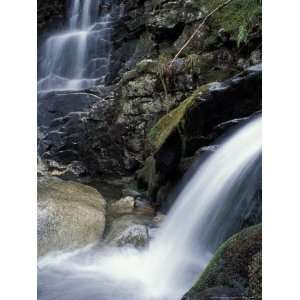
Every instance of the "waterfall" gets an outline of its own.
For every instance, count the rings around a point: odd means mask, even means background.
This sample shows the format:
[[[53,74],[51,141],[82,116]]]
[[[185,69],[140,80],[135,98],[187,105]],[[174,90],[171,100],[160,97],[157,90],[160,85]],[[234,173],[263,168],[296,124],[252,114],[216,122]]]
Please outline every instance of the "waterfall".
[[[187,290],[191,288],[219,245],[238,229],[241,217],[252,210],[255,187],[255,176],[259,167],[261,156],[261,119],[259,115],[222,140],[217,150],[204,160],[197,168],[181,191],[156,237],[152,240],[148,248],[143,251],[139,251],[131,248],[100,250],[91,246],[69,253],[53,254],[39,260],[39,299],[44,300],[100,300],[179,300]]]
[[[38,91],[41,92],[85,89],[104,82],[105,75],[107,74],[110,60],[111,50],[111,35],[113,20],[113,14],[117,7],[112,5],[107,11],[101,11],[101,0],[71,0],[68,12],[67,30],[49,37],[45,42],[40,51],[42,59],[39,70]]]

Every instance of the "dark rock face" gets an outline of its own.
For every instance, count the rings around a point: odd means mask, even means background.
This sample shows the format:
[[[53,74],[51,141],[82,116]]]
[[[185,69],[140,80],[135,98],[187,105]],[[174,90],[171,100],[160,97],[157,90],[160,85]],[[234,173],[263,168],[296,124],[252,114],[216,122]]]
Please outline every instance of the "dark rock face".
[[[38,34],[40,35],[48,31],[54,30],[58,28],[62,27],[66,19],[66,5],[67,1],[65,0],[38,0],[37,3],[37,18]]]
[[[155,133],[151,135],[150,144],[157,145],[157,141],[164,135],[164,141],[160,141],[159,146],[153,154],[155,166],[151,169],[155,174],[140,172],[144,178],[142,180],[147,182],[150,195],[155,199],[160,187],[168,183],[172,179],[169,174],[173,174],[174,179],[181,177],[179,167],[182,160],[190,158],[191,163],[198,155],[196,151],[209,145],[227,129],[248,117],[257,111],[261,110],[261,69],[257,66],[221,83],[217,82],[208,85],[201,91],[196,92],[192,97],[187,99],[190,103],[191,107],[186,110],[178,120],[173,118],[176,114],[172,111],[161,119],[156,127],[152,131]],[[176,110],[177,115],[180,110],[180,106],[187,105],[184,101]],[[174,127],[169,127],[174,121]]]
[[[106,81],[110,86],[106,87],[96,86],[89,91],[56,93],[40,96],[38,101],[39,137],[39,151],[42,158],[52,164],[53,160],[66,167],[74,162],[80,162],[85,172],[91,175],[131,175],[145,165],[146,158],[150,155],[154,155],[158,179],[155,191],[150,193],[154,198],[159,188],[166,184],[168,177],[181,177],[178,167],[183,158],[191,158],[199,148],[209,145],[227,125],[219,125],[233,119],[248,116],[260,109],[260,71],[250,71],[221,84],[215,84],[208,94],[197,98],[193,107],[185,119],[186,123],[183,132],[179,127],[172,132],[160,148],[153,152],[149,140],[149,133],[160,118],[179,106],[201,86],[214,81],[223,81],[240,71],[242,67],[259,62],[259,50],[241,59],[238,49],[228,45],[224,38],[208,45],[208,41],[211,37],[210,23],[203,27],[182,57],[175,61],[169,73],[165,74],[165,65],[174,55],[202,20],[204,13],[197,1],[139,1],[118,1],[120,6],[112,34],[112,52],[111,63]],[[43,22],[43,11],[47,10],[48,5],[52,7],[48,10],[52,20],[56,19],[56,15],[63,16],[62,12],[66,9],[67,1],[38,1],[41,28],[52,29],[51,21]],[[146,178],[144,186],[149,184]]]
[[[64,117],[70,113],[74,113],[85,112],[94,104],[101,99],[96,95],[82,92],[54,92],[39,96],[38,109],[38,125],[45,126],[56,125],[61,121],[60,119]]]
[[[207,295],[219,297],[221,294],[227,297],[238,297],[237,299],[245,297],[252,297],[255,299],[261,299],[261,273],[262,267],[261,262],[262,240],[261,225],[257,225],[248,228],[233,236],[220,247],[216,252],[213,258],[195,285],[182,299],[185,300],[208,299],[203,297]]]
[[[163,113],[178,103],[174,98],[170,97],[170,102],[162,101],[162,92],[156,92],[156,80],[154,76],[147,75],[139,79],[119,84],[116,91],[107,96],[89,92],[54,93],[40,98],[38,106],[39,114],[39,123],[43,136],[39,144],[40,155],[44,159],[53,159],[63,164],[67,165],[75,161],[83,161],[92,175],[101,174],[131,174],[143,165],[150,148],[148,134],[151,128]],[[199,148],[208,145],[227,128],[236,123],[234,119],[248,116],[261,109],[261,70],[250,70],[222,83],[211,84],[208,91],[202,95],[195,97],[193,107],[189,110],[185,120],[185,128],[180,132],[176,127],[163,144],[154,154],[156,166],[156,171],[159,175],[159,187],[173,176],[178,177],[177,170],[182,157],[192,157]],[[179,92],[183,97],[191,92]],[[155,196],[155,190],[150,193]]]
[[[61,94],[57,93],[50,96],[40,99],[39,108],[39,124],[42,131],[43,135],[39,143],[39,151],[42,158],[49,161],[54,160],[64,165],[68,165],[75,161],[82,161],[91,175],[95,175],[98,173],[115,174],[120,170],[124,170],[123,162],[119,160],[122,155],[122,143],[120,143],[120,136],[122,133],[122,128],[115,127],[115,115],[117,112],[117,103],[114,98],[104,98],[88,93],[71,93]]]
[[[141,1],[121,1],[122,8],[120,20],[113,33],[114,48],[111,66],[111,74],[107,79],[110,84],[123,73],[135,67],[136,63],[145,58],[156,56],[162,48],[172,46],[174,43],[182,34],[186,25],[198,21],[204,16],[200,10],[198,5],[193,1],[148,1],[143,0]]]

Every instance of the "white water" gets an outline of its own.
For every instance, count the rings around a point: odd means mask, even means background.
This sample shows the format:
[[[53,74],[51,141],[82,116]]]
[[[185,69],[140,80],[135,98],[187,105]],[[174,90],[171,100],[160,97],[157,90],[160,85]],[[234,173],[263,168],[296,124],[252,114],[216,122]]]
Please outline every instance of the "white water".
[[[111,49],[111,44],[112,16],[113,8],[106,14],[99,15],[99,0],[71,0],[69,9],[68,24],[66,31],[54,35],[49,37],[41,49],[42,62],[40,68],[38,84],[38,91],[43,92],[59,90],[78,90],[88,88],[103,82],[104,77],[107,73],[110,59]]]
[[[202,162],[179,195],[166,220],[156,237],[150,244],[149,248],[140,252],[134,249],[98,249],[94,247],[90,247],[69,253],[62,253],[47,256],[39,261],[39,300],[175,300],[180,299],[186,291],[190,289],[220,243],[234,232],[240,221],[240,217],[251,210],[251,200],[254,195],[254,174],[261,155],[261,118],[257,117],[223,141],[218,150]]]

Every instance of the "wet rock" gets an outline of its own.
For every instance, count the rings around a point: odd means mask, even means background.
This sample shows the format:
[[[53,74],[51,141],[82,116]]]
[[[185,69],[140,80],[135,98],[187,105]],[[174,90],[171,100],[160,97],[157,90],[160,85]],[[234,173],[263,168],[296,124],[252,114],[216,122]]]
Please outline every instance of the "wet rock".
[[[155,162],[151,164],[155,166],[150,173],[145,170],[150,167],[145,163],[144,171],[139,172],[143,177],[144,182],[148,183],[148,190],[154,199],[156,198],[159,187],[164,185],[178,173],[178,167],[183,158],[194,156],[196,151],[212,143],[218,136],[224,132],[220,129],[226,125],[230,126],[234,124],[232,120],[236,119],[240,121],[245,117],[249,117],[255,112],[261,110],[261,66],[253,66],[240,74],[222,82],[211,83],[203,86],[198,89],[178,106],[162,117],[152,128],[148,136],[149,147],[154,153]],[[148,177],[144,176],[148,173]]]
[[[56,161],[58,164],[66,166],[79,161],[82,165],[81,170],[85,169],[91,175],[102,173],[115,175],[120,173],[124,174],[126,172],[125,165],[124,151],[122,145],[121,137],[124,130],[120,125],[115,123],[116,115],[118,112],[118,104],[113,97],[104,98],[89,95],[85,98],[86,93],[74,93],[70,93],[67,98],[65,94],[62,99],[70,101],[68,105],[68,109],[61,107],[57,104],[52,104],[59,106],[58,110],[48,110],[49,105],[43,102],[42,97],[39,101],[41,102],[39,108],[41,112],[39,117],[43,135],[39,140],[39,152],[41,157],[46,161]],[[76,106],[77,95],[81,95],[84,106]],[[76,103],[72,106],[72,98]],[[71,173],[74,173],[73,166]],[[88,103],[91,98],[92,102]]]
[[[212,20],[211,24],[202,27],[181,57],[175,60],[172,72],[167,76],[163,76],[167,89],[167,94],[159,72],[165,61],[161,58],[171,59],[199,24],[209,10],[206,6],[211,4],[193,0],[187,1],[124,1],[112,28],[112,43],[111,64],[105,81],[107,86],[97,85],[88,90],[79,92],[70,91],[39,95],[39,123],[43,134],[39,143],[39,152],[43,160],[54,160],[63,165],[67,166],[73,162],[81,161],[91,176],[107,175],[112,176],[119,175],[124,176],[131,175],[141,168],[150,154],[149,147],[149,133],[160,118],[179,106],[200,86],[212,81],[221,81],[237,73],[237,62],[240,55],[236,45],[228,47],[228,39],[226,26],[210,27],[220,20]],[[214,97],[209,96],[206,104],[197,97],[197,102],[204,113],[191,114],[191,122],[187,122],[188,132],[195,130],[195,134],[185,137],[185,132],[180,132],[181,127],[175,126],[168,143],[175,145],[177,151],[165,144],[156,156],[158,163],[167,172],[166,177],[175,172],[181,157],[181,151],[185,150],[184,156],[193,156],[196,150],[209,144],[212,138],[210,134],[212,127],[231,118],[241,117],[256,110],[255,104],[250,107],[253,98],[247,87],[244,94],[237,92],[230,99],[244,98],[240,101],[230,101],[226,94],[224,104],[220,100],[209,101]],[[259,53],[252,46],[245,53],[245,67],[259,61]],[[249,108],[245,109],[245,97],[249,100]],[[234,89],[230,83],[225,94]],[[261,89],[252,86],[253,93]],[[51,5],[46,0],[44,6]],[[61,0],[55,0],[54,6]],[[195,126],[199,120],[199,127]]]
[[[84,182],[89,180],[89,174],[88,170],[84,164],[82,162],[78,161],[74,161],[67,165],[65,165],[61,164],[56,161],[52,160],[46,160],[44,165],[47,165],[47,171],[49,175],[58,177],[65,180],[72,180],[82,182]]]
[[[46,165],[44,161],[38,156],[37,163],[37,173],[39,177],[42,176],[48,175],[47,174],[48,170]]]
[[[42,256],[51,251],[55,251],[67,249],[72,249],[85,246],[86,245],[100,240],[103,234],[105,225],[105,211],[106,203],[102,196],[93,188],[79,183],[68,181],[64,181],[60,179],[51,177],[43,177],[38,180],[38,255]]]
[[[145,247],[147,244],[149,240],[149,235],[147,227],[143,225],[132,225],[132,226],[126,229],[118,236],[113,240],[110,243],[110,245],[115,245],[119,247],[130,246],[137,248]]]
[[[129,215],[115,219],[110,226],[110,227],[104,241],[111,246],[127,246],[142,247],[146,246],[149,240],[149,235],[148,230],[144,223],[146,218],[138,218],[137,216]]]
[[[87,169],[85,165],[82,162],[78,161],[74,161],[70,164],[69,164],[64,172],[60,177],[63,179],[68,180],[76,180],[76,179],[85,177],[89,174]]]
[[[219,247],[209,264],[201,275],[198,281],[194,286],[183,298],[186,300],[198,300],[201,294],[208,290],[206,289],[216,288],[220,286],[231,289],[235,289],[235,297],[248,297],[261,298],[261,251],[262,247],[261,232],[261,225],[257,225],[245,229],[232,237]]]
[[[38,33],[39,35],[44,34],[50,30],[54,30],[62,27],[66,20],[66,4],[64,0],[38,0],[37,3],[37,23]]]
[[[219,145],[212,145],[208,146],[202,147],[194,153],[197,155],[200,155],[206,153],[212,153],[216,151],[219,147]]]
[[[134,209],[135,204],[135,200],[133,197],[129,196],[126,197],[121,199],[115,202],[111,205],[111,212],[114,214],[125,214],[132,213]]]
[[[144,197],[142,193],[134,189],[130,188],[124,188],[123,190],[122,188],[122,193],[123,197],[125,197],[129,196],[135,198],[135,199],[142,198]]]
[[[134,210],[136,214],[146,215],[149,216],[153,216],[155,212],[153,207],[147,201],[143,200],[136,199],[135,204],[135,210]]]
[[[192,168],[193,166],[197,161],[198,159],[203,157],[209,155],[217,150],[219,146],[217,145],[209,145],[211,146],[206,146],[202,147],[196,151],[194,155],[190,157],[186,157],[182,159],[181,160],[178,168],[180,173],[185,174],[188,170]]]
[[[81,92],[53,92],[49,93],[41,94],[40,93],[38,101],[38,125],[49,126],[55,119],[57,123],[59,118],[64,117],[70,113],[79,112],[84,112],[88,110],[93,104],[100,100],[98,96],[92,94]]]
[[[183,174],[187,172],[191,167],[197,158],[197,157],[194,156],[192,157],[183,158],[180,162],[179,167],[178,165],[179,171],[179,172]]]
[[[261,50],[258,49],[258,50],[253,51],[250,56],[250,61],[252,65],[256,65],[261,63],[262,59],[262,54]]]
[[[249,60],[248,60],[244,58],[239,58],[237,62],[237,66],[242,69],[247,69],[250,65],[250,64]]]

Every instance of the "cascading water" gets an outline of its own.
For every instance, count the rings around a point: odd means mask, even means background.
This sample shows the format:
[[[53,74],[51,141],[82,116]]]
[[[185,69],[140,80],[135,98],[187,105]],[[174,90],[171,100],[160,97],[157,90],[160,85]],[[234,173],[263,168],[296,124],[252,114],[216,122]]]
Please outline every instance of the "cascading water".
[[[49,255],[39,260],[39,300],[46,300],[122,300],[171,300],[180,299],[187,290],[192,286],[218,246],[236,230],[242,216],[248,213],[252,208],[255,189],[255,175],[260,167],[261,151],[261,116],[255,118],[237,130],[223,141],[215,152],[202,162],[182,190],[163,225],[147,249],[140,251],[131,248],[115,249],[98,249],[92,246],[69,253],[64,253]]]
[[[40,92],[71,90],[78,90],[85,89],[104,82],[104,77],[107,73],[110,59],[111,49],[111,35],[113,19],[113,15],[117,8],[111,4],[109,8],[106,12],[100,12],[102,1],[96,0],[71,0],[70,3],[67,30],[49,37],[41,49],[41,56],[42,56],[39,73],[38,90]]]

